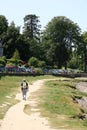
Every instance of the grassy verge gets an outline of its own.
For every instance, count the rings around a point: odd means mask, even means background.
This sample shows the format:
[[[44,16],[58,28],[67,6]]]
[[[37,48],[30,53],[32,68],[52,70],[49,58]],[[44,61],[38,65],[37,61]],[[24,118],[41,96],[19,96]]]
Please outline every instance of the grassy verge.
[[[78,116],[77,115],[85,113],[87,113],[87,110],[84,110],[79,104],[74,102],[73,99],[74,96],[82,97],[83,96],[87,96],[87,93],[83,93],[78,91],[75,87],[76,83],[80,81],[78,80],[71,79],[67,80],[63,80],[57,79],[59,80],[51,81],[46,82],[40,91],[39,95],[40,99],[39,107],[41,108],[41,115],[47,117],[50,121],[52,126],[54,126],[56,128],[63,128],[73,130],[86,130],[87,128],[87,119],[82,120],[78,118]],[[77,118],[72,118],[75,117]]]

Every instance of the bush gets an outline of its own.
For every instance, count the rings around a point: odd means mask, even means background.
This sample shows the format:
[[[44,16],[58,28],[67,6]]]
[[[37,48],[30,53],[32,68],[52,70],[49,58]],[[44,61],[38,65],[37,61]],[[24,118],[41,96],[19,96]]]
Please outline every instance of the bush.
[[[35,68],[35,73],[38,74],[43,74],[43,72],[41,68]]]
[[[1,66],[5,66],[6,62],[4,59],[0,58],[0,64]]]
[[[68,63],[68,67],[73,69],[77,69],[78,67],[78,61],[76,57],[72,57],[72,58]]]
[[[12,58],[7,60],[7,64],[16,65],[16,66],[20,64],[21,64],[21,60]]]
[[[46,65],[45,61],[38,61],[38,67],[45,67]]]
[[[38,62],[39,62],[37,58],[35,57],[31,57],[29,60],[30,67],[31,66],[38,67]]]

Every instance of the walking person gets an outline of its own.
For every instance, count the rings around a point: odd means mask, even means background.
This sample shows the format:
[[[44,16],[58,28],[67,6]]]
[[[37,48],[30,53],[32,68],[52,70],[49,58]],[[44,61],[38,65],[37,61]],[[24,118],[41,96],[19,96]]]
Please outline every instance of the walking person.
[[[21,88],[23,100],[26,100],[26,95],[29,88],[29,87],[27,82],[24,78],[21,84]]]

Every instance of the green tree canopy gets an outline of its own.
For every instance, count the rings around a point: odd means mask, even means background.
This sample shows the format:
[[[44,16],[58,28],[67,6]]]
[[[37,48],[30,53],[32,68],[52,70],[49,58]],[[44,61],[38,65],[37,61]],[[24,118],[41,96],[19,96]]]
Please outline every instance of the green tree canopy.
[[[6,18],[4,17],[6,16],[0,15],[0,35],[1,35],[7,30],[8,26],[8,22]]]
[[[77,44],[78,40],[78,38],[80,35],[81,30],[80,30],[79,26],[69,19],[63,16],[59,16],[61,17],[55,17],[50,21],[46,27],[46,28],[43,33],[43,43],[42,47],[44,48],[45,56],[47,60],[50,64],[57,64],[58,68],[61,68],[62,66],[66,66],[68,59],[69,61],[70,55],[72,52],[72,46],[76,44]]]
[[[83,68],[86,73],[87,71],[87,32],[83,32],[83,34],[81,36],[81,43],[80,43],[78,48],[78,52],[83,62]]]
[[[39,25],[39,21],[40,23],[39,18],[39,17],[34,14],[29,14],[31,15],[26,15],[24,18],[24,29],[23,33],[25,34],[27,38],[31,39],[36,38],[34,39],[39,39],[40,37],[39,38],[40,34],[40,29],[41,25]]]
[[[15,27],[15,26],[14,22],[12,22],[9,27],[8,27],[6,32],[4,33],[2,37],[3,41],[4,54],[7,58],[11,58],[12,57],[14,52],[16,48],[16,44],[17,46],[16,41],[17,39],[20,34],[20,28],[19,27]]]

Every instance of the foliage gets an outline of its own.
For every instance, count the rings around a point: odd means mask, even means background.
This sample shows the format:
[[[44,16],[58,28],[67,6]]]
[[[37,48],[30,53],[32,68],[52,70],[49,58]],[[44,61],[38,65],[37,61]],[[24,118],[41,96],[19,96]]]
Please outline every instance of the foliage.
[[[33,57],[31,56],[38,58],[38,60],[41,56],[41,50],[40,45],[39,41],[38,43],[36,39],[32,39],[30,40],[29,41],[29,58]]]
[[[39,59],[38,63],[38,67],[45,67],[46,65],[45,61],[40,61]]]
[[[0,66],[5,66],[7,61],[5,56],[1,57],[0,58]]]
[[[38,20],[39,17],[34,14],[29,14],[31,15],[26,15],[24,18],[24,29],[23,33],[25,34],[27,38],[33,39],[34,38],[39,40],[40,30],[40,25],[38,24],[39,22],[39,18]]]
[[[18,50],[16,49],[13,55],[13,59],[20,59],[20,56]]]
[[[0,66],[5,66],[6,64],[5,59],[4,61],[1,57],[0,60]]]
[[[15,66],[20,65],[22,61],[19,59],[18,59],[11,58],[7,60],[7,62],[6,66],[10,66],[8,65],[12,66]]]
[[[77,69],[79,66],[79,62],[78,58],[73,56],[69,62],[68,63],[68,68],[75,69]]]
[[[43,74],[43,72],[41,68],[35,68],[35,73],[38,74]]]
[[[36,57],[31,57],[29,60],[30,67],[31,66],[37,67],[38,65],[38,59]]]
[[[61,17],[55,17],[50,21],[46,27],[45,31],[43,33],[43,46],[42,44],[44,51],[44,53],[46,57],[50,64],[55,64],[55,62],[59,69],[60,68],[64,65],[66,68],[67,61],[68,61],[70,56],[72,52],[72,43],[75,44],[78,42],[78,38],[80,34],[80,29],[77,24],[76,24],[72,21],[69,19],[65,17],[59,16]]]
[[[0,15],[0,35],[1,35],[6,31],[8,27],[8,23],[6,18],[4,17],[6,16]],[[0,38],[1,38],[1,37],[0,36]]]
[[[10,26],[8,27],[6,32],[4,33],[2,37],[3,41],[3,44],[4,54],[6,57],[7,58],[11,58],[12,57],[14,52],[17,47],[17,43],[16,42],[19,35],[19,27],[15,27],[15,24],[12,22]]]
[[[79,26],[71,20],[66,17],[62,16],[57,16],[52,19],[46,26],[46,28],[42,31],[39,29],[41,28],[40,21],[38,16],[34,14],[29,14],[24,17],[24,25],[22,35],[20,32],[20,27],[16,27],[14,21],[12,21],[9,25],[5,16],[1,15],[0,16],[0,42],[2,43],[3,49],[3,55],[8,59],[12,58],[15,51],[17,49],[19,53],[20,57],[20,59],[26,62],[33,56],[34,57],[35,57],[41,61],[44,61],[48,68],[50,66],[52,69],[55,65],[57,69],[58,68],[62,68],[64,66],[66,69],[67,67],[67,62],[68,64],[70,59],[71,61],[71,57],[75,50],[75,52],[77,56],[76,58],[81,57],[79,58],[83,61],[81,62],[79,62],[79,68],[84,68],[84,71],[86,71],[87,67],[87,47],[86,49],[87,43],[87,32],[85,32],[82,34],[81,35],[81,30]],[[38,66],[42,66],[41,64],[43,63],[39,62],[38,65]]]
[[[24,35],[22,34],[20,35],[19,36],[16,41],[16,48],[19,52],[20,56],[20,59],[24,61],[28,61],[28,59],[29,59],[31,54],[29,49],[30,47],[29,42],[30,44],[30,41],[26,39]]]
[[[81,39],[82,37],[81,42],[82,42],[79,46],[78,50],[83,61],[83,63],[84,67],[83,67],[85,72],[87,72],[87,32],[85,32],[83,33]]]
[[[16,49],[14,53],[12,58],[10,59],[12,59],[14,64],[17,66],[20,64],[21,64],[22,60],[21,62],[20,57],[18,50]]]

